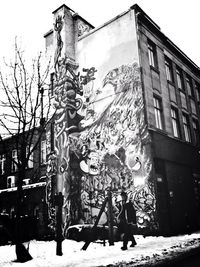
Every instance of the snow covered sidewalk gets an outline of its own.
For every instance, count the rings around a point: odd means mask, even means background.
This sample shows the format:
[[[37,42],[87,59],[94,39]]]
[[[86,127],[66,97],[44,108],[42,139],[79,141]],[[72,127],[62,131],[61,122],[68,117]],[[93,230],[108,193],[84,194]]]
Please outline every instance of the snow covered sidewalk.
[[[33,258],[31,261],[24,263],[18,263],[13,261],[16,259],[15,252],[15,246],[0,246],[0,266],[3,267],[11,266],[16,267],[26,266],[35,267],[52,267],[56,266],[61,267],[67,266],[74,267],[74,266],[85,267],[114,265],[119,266],[126,266],[126,263],[131,262],[131,266],[143,266],[148,263],[148,265],[155,263],[163,262],[163,260],[169,260],[183,253],[187,252],[193,249],[200,247],[200,232],[189,235],[183,235],[172,237],[152,237],[152,236],[144,238],[144,236],[136,235],[137,246],[133,248],[130,248],[126,251],[121,251],[122,242],[116,242],[113,246],[109,246],[108,241],[104,247],[102,243],[91,243],[86,251],[80,250],[85,242],[78,242],[70,240],[63,240],[63,256],[56,256],[56,245],[55,241],[46,242],[42,241],[30,241],[29,250]],[[29,245],[25,243],[26,246]]]

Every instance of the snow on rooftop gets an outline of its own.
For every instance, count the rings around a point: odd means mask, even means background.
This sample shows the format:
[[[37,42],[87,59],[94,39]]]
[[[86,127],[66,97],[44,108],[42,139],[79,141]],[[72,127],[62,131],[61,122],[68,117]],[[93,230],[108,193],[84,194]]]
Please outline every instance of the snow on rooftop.
[[[106,266],[109,264],[116,264],[120,262],[131,262],[133,266],[142,266],[146,264],[150,264],[172,258],[180,254],[188,251],[194,248],[200,247],[200,232],[189,235],[183,235],[171,237],[154,237],[150,236],[145,238],[140,235],[136,235],[137,246],[133,248],[130,248],[126,251],[121,251],[122,242],[115,242],[114,246],[109,246],[108,241],[104,247],[102,243],[91,243],[85,252],[81,249],[85,242],[78,242],[70,240],[63,240],[62,246],[63,256],[56,256],[56,241],[38,241],[34,240],[30,242],[29,251],[34,260],[24,263],[20,263],[12,262],[16,259],[15,252],[15,246],[11,246],[9,245],[0,247],[0,266],[3,267],[13,266],[19,267],[23,266],[32,267],[64,267],[68,266],[73,267],[78,266],[82,267],[101,266]],[[28,246],[27,242],[24,246]]]

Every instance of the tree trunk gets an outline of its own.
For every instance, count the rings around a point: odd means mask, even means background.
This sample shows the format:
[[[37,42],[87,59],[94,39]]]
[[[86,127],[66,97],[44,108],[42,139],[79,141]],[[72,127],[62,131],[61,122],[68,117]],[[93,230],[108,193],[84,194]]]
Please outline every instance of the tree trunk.
[[[32,259],[32,257],[29,253],[28,251],[22,243],[23,241],[22,233],[23,230],[21,226],[21,214],[23,198],[23,190],[22,186],[23,184],[23,180],[25,177],[25,168],[22,168],[19,172],[17,188],[17,192],[16,211],[16,226],[15,230],[16,230],[15,236],[15,240],[16,246],[15,250],[17,258],[17,262],[26,262]]]
[[[63,196],[61,192],[58,193],[60,194],[55,195],[55,199],[56,213],[56,245],[56,255],[61,256],[63,255],[62,250],[62,242],[63,238],[62,231],[62,214],[63,200]]]

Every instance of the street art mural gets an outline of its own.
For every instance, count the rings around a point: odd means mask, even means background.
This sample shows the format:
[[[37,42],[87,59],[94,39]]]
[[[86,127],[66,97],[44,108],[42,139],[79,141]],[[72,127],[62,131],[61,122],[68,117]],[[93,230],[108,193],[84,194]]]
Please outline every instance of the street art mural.
[[[61,36],[61,31],[63,27],[63,21],[62,16],[58,15],[60,16],[57,16],[56,21],[55,19],[54,30],[56,33],[56,47],[54,57],[54,67],[56,71],[55,72],[56,74],[58,70],[57,67],[59,63],[59,57],[61,56],[61,52],[63,47],[63,42]]]
[[[48,192],[61,192],[64,196],[63,215],[64,229],[73,224],[89,223],[94,224],[109,189],[112,193],[113,216],[115,222],[120,211],[119,209],[120,195],[122,191],[127,192],[128,200],[132,202],[136,209],[137,223],[140,228],[156,229],[156,206],[154,188],[152,176],[152,161],[150,149],[151,142],[144,116],[144,106],[140,75],[140,69],[137,61],[127,64],[120,64],[105,72],[97,84],[96,75],[99,69],[94,64],[80,69],[74,61],[67,57],[60,59],[60,49],[62,49],[62,39],[56,43],[61,46],[56,48],[56,80],[54,86],[54,107],[55,111],[54,122],[55,150],[49,154],[49,168],[48,177],[53,177],[52,173],[56,172],[56,190],[51,190],[52,182],[47,183]],[[106,224],[108,220],[107,208],[100,218],[99,224]],[[50,202],[50,193],[46,202]],[[58,25],[55,30],[59,31]]]
[[[57,157],[55,153],[50,151],[49,152],[47,162],[47,172],[46,176],[47,176],[46,182],[47,180],[46,187],[46,201],[48,205],[48,210],[49,222],[49,228],[53,231],[55,231],[56,220],[55,207],[54,202],[54,198],[56,191],[55,192],[56,187],[56,183],[57,167]],[[50,134],[47,131],[48,135]],[[50,144],[50,140],[46,140],[49,141]]]
[[[115,216],[116,218],[119,211],[117,207],[120,200],[120,195],[121,191],[126,191],[130,201],[132,201],[137,211],[137,220],[138,226],[143,228],[155,226],[155,197],[153,188],[152,173],[152,166],[151,157],[147,147],[150,143],[150,139],[144,119],[144,107],[139,68],[137,63],[127,65],[123,65],[108,72],[105,76],[102,82],[102,88],[96,92],[96,99],[94,96],[95,89],[91,87],[90,94],[91,100],[87,101],[87,106],[81,109],[90,107],[90,117],[85,116],[81,122],[85,127],[78,136],[77,145],[80,149],[79,154],[80,168],[82,172],[81,181],[81,201],[83,217],[87,223],[93,223],[99,211],[108,190],[112,191]],[[113,89],[112,96],[106,106],[100,103],[101,109],[95,104],[104,101],[103,91],[106,90],[106,85],[111,85]],[[107,217],[103,217],[101,223],[105,223]]]
[[[94,223],[99,212],[108,190],[112,191],[115,216],[116,218],[119,211],[117,207],[121,191],[126,191],[130,201],[132,201],[137,211],[137,221],[139,227],[149,227],[155,224],[155,199],[152,181],[151,177],[152,173],[152,164],[150,154],[148,151],[148,145],[150,141],[144,118],[144,110],[139,70],[138,65],[136,63],[129,65],[123,65],[111,71],[107,74],[102,82],[102,93],[109,83],[113,88],[113,94],[110,102],[103,110],[96,109],[94,92],[95,82],[95,67],[85,70],[85,76],[74,76],[66,63],[67,79],[67,84],[63,84],[56,87],[55,92],[55,102],[56,112],[55,127],[56,137],[57,173],[57,181],[58,185],[65,197],[64,206],[64,210],[65,222],[67,226],[76,223]],[[106,209],[99,222],[103,224],[107,222]],[[98,90],[97,95],[102,95]],[[82,98],[77,98],[78,94]]]

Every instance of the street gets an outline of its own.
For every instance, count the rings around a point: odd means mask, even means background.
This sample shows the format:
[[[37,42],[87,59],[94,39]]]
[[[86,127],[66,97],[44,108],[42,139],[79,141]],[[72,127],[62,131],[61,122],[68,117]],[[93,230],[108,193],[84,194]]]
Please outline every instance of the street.
[[[40,241],[34,240],[24,243],[25,247],[29,247],[29,252],[33,259],[26,263],[26,266],[33,267],[44,267],[55,266],[64,267],[68,266],[85,267],[103,266],[116,267],[145,267],[149,266],[162,267],[175,266],[200,267],[200,233],[198,232],[189,235],[183,235],[168,237],[159,236],[159,237],[152,236],[144,237],[140,235],[135,236],[137,244],[134,248],[128,247],[127,251],[121,251],[122,241],[116,242],[111,247],[107,241],[104,247],[103,242],[92,242],[85,251],[81,249],[85,243],[82,241],[78,242],[66,239],[62,243],[62,248],[63,256],[56,256],[56,241]],[[16,258],[15,250],[15,246],[9,245],[0,246],[0,266],[9,267],[18,267],[19,263],[15,262]]]
[[[177,259],[173,262],[171,261],[167,262],[164,264],[155,265],[153,266],[160,267],[191,267],[199,267],[200,265],[200,251],[199,249],[197,250],[186,257],[184,257],[181,259]]]

